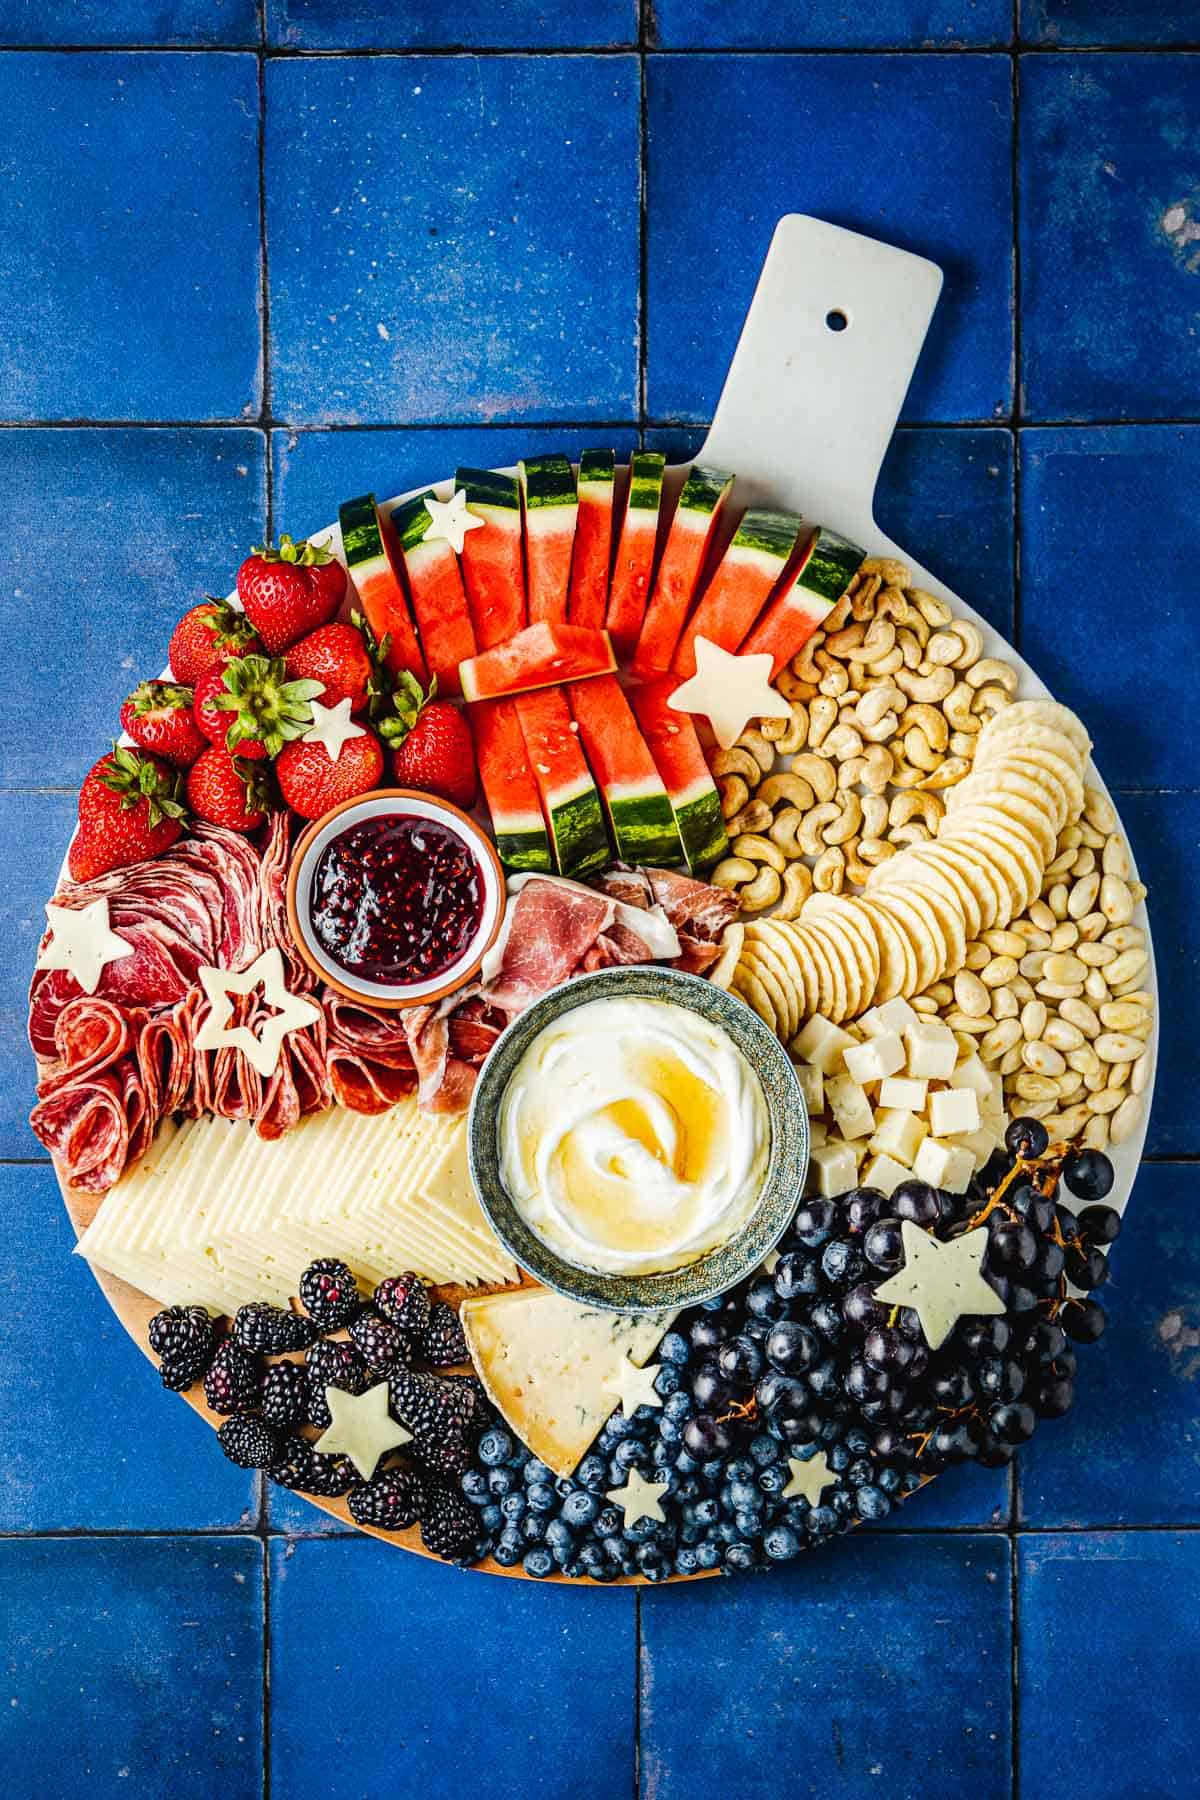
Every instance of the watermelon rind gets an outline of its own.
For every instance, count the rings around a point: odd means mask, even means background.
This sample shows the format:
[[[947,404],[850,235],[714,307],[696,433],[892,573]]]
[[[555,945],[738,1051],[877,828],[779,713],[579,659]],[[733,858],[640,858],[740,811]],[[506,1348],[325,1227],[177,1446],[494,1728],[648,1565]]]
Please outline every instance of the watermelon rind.
[[[798,585],[836,604],[853,580],[866,556],[865,550],[826,527],[820,527],[815,533],[811,549],[797,577]]]
[[[734,475],[698,464],[692,467],[682,490],[671,524],[633,655],[633,669],[646,676],[670,668],[701,581],[704,562],[717,527],[717,517],[733,485]]]
[[[353,586],[372,632],[380,642],[388,638],[387,663],[394,670],[405,669],[424,685],[428,671],[404,589],[389,548],[395,542],[388,524],[388,538],[372,492],[341,503],[338,510],[343,553]]]
[[[576,501],[575,482],[570,461],[562,455],[548,455],[522,460],[519,464],[519,474],[527,511],[548,507],[574,508]]]
[[[706,763],[693,722],[670,707],[669,698],[677,683],[671,678],[631,689],[629,696],[636,717],[672,805],[677,829],[689,868],[695,870],[713,862],[728,852],[728,842],[718,791]]]
[[[661,502],[662,487],[666,461],[665,454],[659,452],[637,451],[630,458],[630,481],[627,502],[627,511],[651,511],[657,513]]]
[[[675,516],[693,514],[703,516],[710,515],[720,506],[735,479],[732,474],[696,463],[691,469],[680,494]]]
[[[467,715],[472,728],[481,783],[490,816],[497,851],[505,868],[515,871],[551,872],[554,866],[550,842],[540,804],[539,795],[514,702],[502,700],[469,708]]]
[[[391,514],[391,523],[402,549],[407,553],[422,543],[431,522],[431,517],[426,506],[427,499],[436,497],[432,488],[426,490],[395,507]]]
[[[339,506],[339,522],[341,531],[344,557],[349,569],[362,571],[365,564],[377,563],[381,570],[387,566],[387,558],[380,528],[375,497],[372,492],[344,502]]]
[[[669,796],[628,701],[614,676],[571,685],[567,692],[585,754],[600,791],[614,845],[622,860],[652,866],[669,866],[684,861],[684,853]]]
[[[611,450],[590,449],[581,452],[578,469],[578,483],[580,487],[591,486],[612,485],[615,479],[615,453]]]
[[[764,508],[751,508],[743,515],[729,547],[759,552],[782,567],[790,555],[800,531],[802,522],[798,514]]]
[[[539,793],[544,819],[552,842],[556,867],[561,874],[579,876],[604,866],[612,858],[599,793],[586,765],[565,695],[558,689],[547,689],[517,697],[515,701],[531,769]]]
[[[677,829],[689,867],[694,870],[712,864],[728,852],[729,843],[718,794],[713,783],[696,782],[690,788],[670,795]]]
[[[456,471],[454,482],[455,490],[461,489],[465,492],[469,509],[473,511],[489,509],[520,514],[521,502],[519,485],[517,479],[497,471],[461,466]]]

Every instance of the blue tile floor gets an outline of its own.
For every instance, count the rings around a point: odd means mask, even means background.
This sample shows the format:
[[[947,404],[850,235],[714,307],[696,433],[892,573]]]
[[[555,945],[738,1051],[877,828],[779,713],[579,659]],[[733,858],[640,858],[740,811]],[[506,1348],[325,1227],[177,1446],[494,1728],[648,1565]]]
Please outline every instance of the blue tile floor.
[[[0,1265],[6,1270],[0,1394],[6,1429],[0,1552],[8,1705],[0,1705],[0,1758],[13,1792],[231,1796],[536,1794],[686,1800],[698,1793],[1149,1800],[1195,1792],[1195,1695],[1200,1687],[1200,1265],[1194,1060],[1200,785],[1194,742],[1200,390],[1200,55],[1197,0],[782,0],[767,9],[695,0],[462,1],[449,19],[415,0],[8,0],[0,9],[3,366],[0,370],[0,589],[24,656],[8,691],[0,802],[8,952],[0,976]],[[321,1513],[232,1469],[125,1336],[71,1248],[49,1169],[30,1136],[22,993],[80,781],[135,674],[154,672],[180,607],[227,584],[242,550],[266,531],[313,529],[349,490],[396,491],[463,462],[507,463],[523,448],[650,442],[684,458],[703,435],[771,227],[783,211],[812,211],[929,254],[946,268],[946,289],[880,484],[880,522],[1008,633],[1091,725],[1150,889],[1166,1011],[1157,1101],[1127,1237],[1114,1252],[1110,1323],[1069,1420],[1043,1428],[1013,1477],[981,1471],[937,1483],[886,1525],[765,1579],[636,1594],[550,1589],[454,1573],[331,1528]]]

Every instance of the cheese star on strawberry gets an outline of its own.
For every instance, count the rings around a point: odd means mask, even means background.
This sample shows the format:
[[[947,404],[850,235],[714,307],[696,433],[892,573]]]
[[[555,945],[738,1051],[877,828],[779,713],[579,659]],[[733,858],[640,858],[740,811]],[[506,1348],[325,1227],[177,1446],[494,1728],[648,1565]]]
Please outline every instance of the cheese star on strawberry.
[[[332,707],[326,707],[314,698],[310,703],[313,720],[311,727],[303,733],[300,741],[307,744],[318,744],[324,747],[332,763],[337,763],[347,742],[365,735],[365,729],[351,719],[352,700],[345,698]]]

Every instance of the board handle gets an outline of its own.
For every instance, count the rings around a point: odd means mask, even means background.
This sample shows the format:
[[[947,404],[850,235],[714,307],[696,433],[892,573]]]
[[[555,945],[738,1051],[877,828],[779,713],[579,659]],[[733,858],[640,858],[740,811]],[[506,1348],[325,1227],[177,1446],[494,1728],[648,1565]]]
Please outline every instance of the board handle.
[[[784,216],[777,225],[699,461],[736,472],[739,503],[784,506],[851,536],[873,531],[872,503],[877,477],[942,287],[942,271],[927,259],[812,217],[796,214]]]

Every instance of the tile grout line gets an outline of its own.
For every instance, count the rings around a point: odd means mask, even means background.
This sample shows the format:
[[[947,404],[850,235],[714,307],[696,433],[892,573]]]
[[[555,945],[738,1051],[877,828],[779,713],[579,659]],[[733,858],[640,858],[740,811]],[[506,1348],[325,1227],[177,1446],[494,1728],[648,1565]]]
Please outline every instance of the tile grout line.
[[[181,418],[109,418],[83,417],[40,419],[0,418],[0,431],[209,431],[286,432],[303,436],[392,432],[409,433],[473,430],[482,432],[559,430],[563,431],[634,430],[640,429],[704,433],[711,420],[642,416],[640,407],[637,416],[598,419],[526,418],[481,423],[473,418],[410,421],[398,420],[335,422],[295,421],[262,412],[255,417]],[[1025,431],[1149,430],[1200,427],[1200,412],[1193,414],[1156,417],[1036,418],[1024,414],[950,419],[899,420],[897,432]]]
[[[1010,1578],[1011,1670],[1010,1675],[1011,1708],[1010,1725],[1011,1753],[1011,1800],[1020,1800],[1020,1684],[1019,1675],[1020,1657],[1019,1570],[1019,1545],[1015,1529],[1010,1529],[1009,1538]]]
[[[642,46],[633,40],[625,43],[585,45],[482,45],[306,48],[258,43],[196,44],[138,43],[0,44],[0,57],[15,55],[113,56],[118,55],[210,56],[251,54],[268,61],[349,61],[434,59],[438,60],[622,58],[637,55]],[[1040,58],[1134,56],[1161,57],[1200,54],[1200,39],[1168,45],[1132,42],[1097,45],[1002,42],[979,44],[928,44],[712,46],[653,46],[650,53],[668,60],[686,58],[736,60],[798,58],[926,57],[930,58],[1031,56]]]
[[[1021,541],[1021,428],[1023,417],[1023,393],[1020,222],[1020,143],[1019,120],[1020,80],[1019,57],[1016,47],[1019,33],[1020,0],[1013,0],[1014,20],[1014,44],[1011,59],[1012,140],[1011,157],[1013,329],[1012,456],[1013,478],[1013,586],[1012,599],[1013,645],[1020,653],[1022,636]]]

